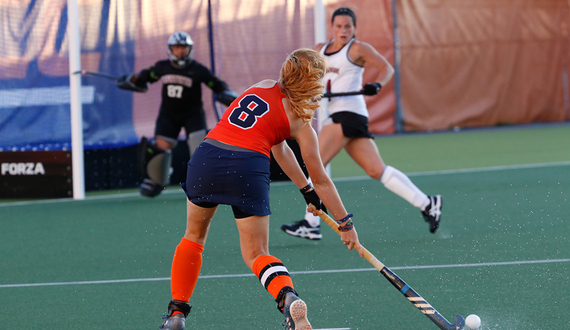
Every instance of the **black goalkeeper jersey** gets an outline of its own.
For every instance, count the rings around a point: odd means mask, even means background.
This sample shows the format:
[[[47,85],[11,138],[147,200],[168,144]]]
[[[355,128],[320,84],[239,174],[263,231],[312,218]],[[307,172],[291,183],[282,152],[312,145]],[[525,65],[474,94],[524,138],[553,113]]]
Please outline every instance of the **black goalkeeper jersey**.
[[[161,80],[163,84],[162,91],[162,99],[160,110],[162,113],[180,116],[186,114],[190,116],[203,112],[202,93],[201,86],[202,82],[216,93],[221,93],[227,89],[227,85],[221,80],[213,75],[210,70],[195,60],[183,68],[177,68],[173,66],[169,60],[162,60],[155,63],[155,65],[141,71],[137,81],[137,85],[146,85],[147,82],[152,83]]]

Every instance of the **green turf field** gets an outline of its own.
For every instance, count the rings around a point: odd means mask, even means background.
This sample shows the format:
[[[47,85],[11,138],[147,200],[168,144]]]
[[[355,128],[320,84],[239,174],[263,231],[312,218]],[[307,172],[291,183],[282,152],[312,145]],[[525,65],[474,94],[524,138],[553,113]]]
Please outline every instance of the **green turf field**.
[[[451,322],[456,314],[479,314],[483,323],[481,329],[570,329],[569,301],[570,263],[570,125],[557,125],[500,130],[478,130],[445,134],[417,134],[376,138],[384,161],[408,173],[417,186],[429,194],[443,194],[444,203],[441,227],[436,234],[430,234],[418,210],[384,188],[379,182],[369,179],[343,154],[333,161],[333,177],[348,210],[353,213],[361,243],[420,294]],[[85,201],[60,200],[0,202],[0,329],[157,329],[170,298],[169,271],[173,252],[183,233],[185,224],[185,198],[181,191],[173,187],[155,199],[142,198],[134,191],[90,193]],[[286,263],[297,289],[309,306],[309,317],[315,329],[438,329],[366,261],[345,247],[330,228],[323,228],[324,240],[312,241],[290,237],[279,231],[280,224],[301,218],[303,211],[303,198],[291,183],[279,182],[272,185],[272,206],[270,252]],[[237,230],[229,208],[221,206],[211,228],[205,251],[201,277],[191,302],[193,307],[186,329],[280,329],[282,318],[273,300],[241,260]]]

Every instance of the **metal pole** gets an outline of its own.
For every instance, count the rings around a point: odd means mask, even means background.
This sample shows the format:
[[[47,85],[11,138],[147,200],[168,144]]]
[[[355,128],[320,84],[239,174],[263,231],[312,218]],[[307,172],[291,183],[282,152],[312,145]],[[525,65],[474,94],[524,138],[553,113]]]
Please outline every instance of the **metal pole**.
[[[325,13],[324,6],[322,0],[315,0],[314,7],[314,30],[315,44],[321,43],[326,41],[326,36]]]
[[[80,53],[80,40],[79,36],[78,7],[77,0],[67,0],[67,5],[68,23],[67,30],[69,38],[69,61],[70,83],[70,100],[71,122],[72,167],[73,187],[73,197],[76,201],[85,199],[83,139],[81,92],[81,76],[74,73],[81,70]]]
[[[322,0],[315,0],[314,7],[314,32],[315,44],[326,42],[326,28],[325,7]],[[321,132],[323,121],[327,118],[325,113],[327,105],[327,101],[322,99],[320,103],[322,107],[321,111],[316,113],[316,128],[317,132]],[[332,174],[330,162],[325,168],[329,177]]]
[[[208,0],[207,6],[208,18],[208,35],[210,55],[210,70],[214,76],[216,74],[216,69],[215,54],[214,43],[212,11],[212,7],[211,0]],[[215,93],[213,93],[213,97],[212,99],[214,112],[218,122],[223,115],[217,103],[217,98]]]
[[[400,43],[398,31],[397,16],[397,0],[392,0],[393,29],[394,51],[394,68],[395,72],[394,79],[394,85],[396,101],[396,110],[394,115],[395,125],[395,129],[397,133],[404,132],[404,124],[405,124],[403,111],[401,101],[401,85],[400,62],[401,58]]]
[[[314,5],[314,39],[315,37],[314,44],[326,42],[326,36],[325,13],[325,8],[322,0],[315,0]],[[321,110],[317,111],[316,116],[316,126],[315,128],[317,132],[320,132],[323,122],[326,118],[326,113],[327,103],[326,99],[323,99],[319,102],[322,108]]]

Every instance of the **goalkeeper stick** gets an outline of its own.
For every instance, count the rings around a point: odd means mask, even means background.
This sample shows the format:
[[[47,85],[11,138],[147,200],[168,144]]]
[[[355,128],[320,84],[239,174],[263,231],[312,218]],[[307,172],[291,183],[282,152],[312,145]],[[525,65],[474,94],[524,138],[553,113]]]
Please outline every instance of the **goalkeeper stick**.
[[[145,82],[144,86],[140,86],[131,81],[131,76],[127,75],[119,76],[114,76],[114,75],[102,72],[98,72],[83,70],[74,72],[74,74],[77,74],[95,76],[115,80],[115,83],[119,88],[131,91],[140,92],[144,93],[148,89]]]
[[[102,72],[98,72],[83,70],[79,70],[81,71],[77,71],[73,73],[76,74],[87,75],[101,77],[110,79],[117,80],[121,78],[121,76],[117,76],[110,74]]]
[[[380,261],[371,253],[361,245],[363,250],[363,256],[368,261],[411,302],[434,323],[442,330],[459,330],[463,329],[465,323],[464,319],[460,314],[456,315],[454,324],[452,324],[436,310],[423,298],[413,289]],[[322,214],[319,214],[320,218],[325,222],[339,234],[338,225],[329,215],[323,212]]]

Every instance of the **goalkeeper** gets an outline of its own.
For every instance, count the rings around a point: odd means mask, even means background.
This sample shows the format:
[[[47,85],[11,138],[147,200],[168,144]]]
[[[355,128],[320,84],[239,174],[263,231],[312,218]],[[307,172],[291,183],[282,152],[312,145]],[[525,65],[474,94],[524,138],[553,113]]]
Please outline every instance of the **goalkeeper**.
[[[379,181],[388,189],[421,210],[423,217],[429,224],[429,230],[433,233],[438,229],[441,212],[441,196],[428,196],[415,186],[405,174],[393,167],[385,165],[381,157],[377,146],[374,142],[372,134],[368,131],[369,115],[363,95],[333,97],[329,99],[327,109],[328,118],[324,120],[322,128],[318,135],[320,156],[326,166],[343,148],[369,176]],[[350,8],[342,7],[333,12],[331,23],[334,38],[326,43],[319,44],[314,48],[327,58],[328,69],[323,81],[329,93],[339,93],[361,90],[364,95],[376,95],[384,84],[389,82],[394,73],[394,69],[384,57],[369,44],[355,39],[356,15]],[[320,226],[320,218],[307,212],[304,219],[291,224],[282,224],[281,229],[290,235],[315,240],[321,239]],[[379,70],[379,81],[362,86],[365,63]]]
[[[123,89],[140,92],[146,92],[148,83],[162,82],[162,99],[154,133],[154,141],[150,141],[143,137],[139,149],[139,167],[144,179],[140,187],[140,193],[145,196],[152,197],[157,196],[169,182],[169,177],[172,158],[172,150],[177,144],[180,131],[184,127],[191,156],[195,149],[203,140],[207,132],[207,125],[202,102],[202,84],[208,86],[216,95],[218,101],[227,106],[236,98],[237,94],[230,89],[225,82],[213,75],[208,68],[192,58],[193,50],[193,41],[187,33],[180,31],[170,35],[167,44],[167,51],[169,59],[162,60],[136,74],[127,75],[116,81],[117,86]]]

